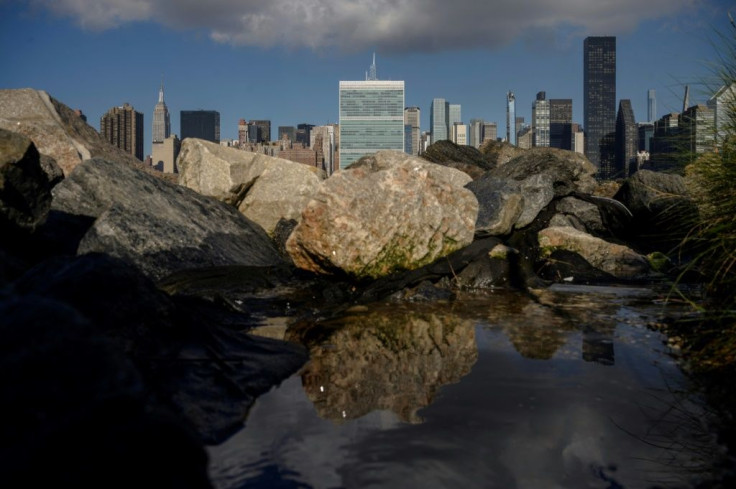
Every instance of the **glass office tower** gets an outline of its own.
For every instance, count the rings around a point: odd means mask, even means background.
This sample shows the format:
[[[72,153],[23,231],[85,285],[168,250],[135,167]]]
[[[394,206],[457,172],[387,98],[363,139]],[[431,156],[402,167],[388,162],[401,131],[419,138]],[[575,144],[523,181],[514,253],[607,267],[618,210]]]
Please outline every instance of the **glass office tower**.
[[[585,141],[585,156],[599,169],[599,177],[606,179],[611,177],[614,171],[614,163],[608,143],[615,137],[616,111],[616,38],[611,36],[605,37],[589,37],[584,40],[584,119]]]
[[[389,81],[368,80],[364,81],[339,81],[339,116],[340,146],[339,153],[341,170],[363,156],[387,149],[404,151],[404,81]]]

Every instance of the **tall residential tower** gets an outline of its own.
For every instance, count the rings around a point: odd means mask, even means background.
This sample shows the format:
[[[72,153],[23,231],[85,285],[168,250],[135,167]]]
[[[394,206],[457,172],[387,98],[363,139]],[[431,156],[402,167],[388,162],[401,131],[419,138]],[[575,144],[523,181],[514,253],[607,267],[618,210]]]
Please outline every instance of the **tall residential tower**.
[[[135,111],[135,109],[126,102],[123,106],[110,108],[100,119],[100,134],[105,140],[123,150],[133,155],[140,160],[143,161],[143,131],[144,125],[142,113]]]

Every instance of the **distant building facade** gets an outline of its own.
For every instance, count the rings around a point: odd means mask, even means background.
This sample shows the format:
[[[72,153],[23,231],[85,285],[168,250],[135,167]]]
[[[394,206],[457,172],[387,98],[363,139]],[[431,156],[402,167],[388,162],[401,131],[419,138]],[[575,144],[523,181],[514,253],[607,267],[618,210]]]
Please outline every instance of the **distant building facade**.
[[[281,140],[287,139],[293,142],[296,141],[296,127],[292,126],[278,126],[278,139]]]
[[[637,163],[637,154],[639,150],[639,131],[636,123],[631,101],[628,99],[622,99],[619,103],[616,124],[615,149],[615,157],[616,163],[614,172],[610,177],[617,178],[626,178],[639,169]]]
[[[537,147],[550,147],[550,104],[546,97],[546,92],[538,92],[535,100],[532,105],[532,146]]]
[[[144,129],[144,121],[143,114],[137,111],[127,103],[122,106],[114,107],[107,111],[100,119],[100,134],[106,141],[115,146],[143,161],[144,155],[144,143],[143,139]]]
[[[155,106],[153,114],[152,141],[153,144],[161,143],[171,135],[171,130],[170,115],[164,100],[164,88],[162,82],[159,92],[158,102]]]
[[[430,122],[431,144],[435,143],[439,141],[449,139],[449,103],[443,98],[434,98],[431,104],[430,113]]]
[[[482,136],[481,145],[488,141],[497,141],[498,137],[498,128],[496,122],[485,122],[483,125],[483,129]]]
[[[154,143],[151,158],[151,165],[158,170],[167,173],[178,173],[178,169],[176,165],[176,160],[180,150],[180,139],[175,135],[171,135],[162,142]]]
[[[181,139],[192,138],[196,138],[214,142],[219,144],[220,140],[220,115],[218,111],[210,110],[184,110],[180,112],[180,121]]]
[[[514,93],[508,90],[506,100],[506,141],[515,146],[517,145],[517,139],[518,131],[516,127],[516,121],[515,98]]]
[[[419,107],[406,107],[404,110],[404,118],[405,130],[408,130],[407,139],[405,143],[405,150],[408,154],[415,155],[419,155],[420,153],[421,136],[420,123],[421,112]]]
[[[652,124],[657,119],[656,98],[656,89],[649,89],[647,92],[647,121]]]
[[[391,81],[368,80],[364,81],[339,81],[339,133],[340,145],[339,152],[340,168],[344,168],[363,156],[385,149],[404,151],[404,81]]]
[[[583,68],[584,82],[584,106],[585,152],[586,157],[598,168],[599,176],[604,179],[609,178],[613,170],[611,143],[615,132],[616,110],[616,38],[612,36],[603,37],[589,37],[584,40],[584,64]]]
[[[467,145],[468,140],[467,133],[467,126],[459,122],[455,122],[452,127],[451,136],[452,142],[458,145]]]
[[[573,108],[573,104],[572,99],[549,99],[550,115],[550,131],[549,138],[551,147],[567,150],[572,150],[573,146],[572,118]]]

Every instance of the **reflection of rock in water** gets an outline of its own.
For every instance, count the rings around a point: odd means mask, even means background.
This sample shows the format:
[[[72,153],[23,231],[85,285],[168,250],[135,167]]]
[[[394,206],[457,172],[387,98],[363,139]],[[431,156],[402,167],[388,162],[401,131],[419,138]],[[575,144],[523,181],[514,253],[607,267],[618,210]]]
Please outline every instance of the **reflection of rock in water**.
[[[456,317],[452,312],[405,310],[395,304],[389,308],[345,317],[326,324],[299,325],[287,332],[287,339],[299,341],[309,347],[311,359],[302,376],[304,388],[321,417],[337,421],[356,418],[375,410],[386,409],[395,412],[402,421],[416,423],[421,421],[415,411],[430,404],[438,388],[445,384],[457,382],[468,373],[477,359],[477,351],[473,322]]]
[[[501,326],[502,330],[517,351],[525,358],[547,360],[553,357],[559,348],[563,346],[566,340],[566,333],[575,328],[568,321],[556,314],[554,310],[532,301],[525,297],[521,297],[517,300],[506,303],[503,308],[492,310],[489,315],[490,320]]]

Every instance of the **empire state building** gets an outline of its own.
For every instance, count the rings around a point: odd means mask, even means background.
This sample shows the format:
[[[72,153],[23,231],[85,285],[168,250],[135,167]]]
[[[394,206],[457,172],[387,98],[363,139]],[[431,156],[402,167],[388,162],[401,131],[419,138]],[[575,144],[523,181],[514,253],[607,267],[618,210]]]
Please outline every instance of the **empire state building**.
[[[153,123],[152,144],[163,143],[165,139],[169,137],[171,132],[170,123],[170,117],[168,109],[164,101],[164,93],[163,82],[160,88],[158,102],[154,108],[153,119]]]

